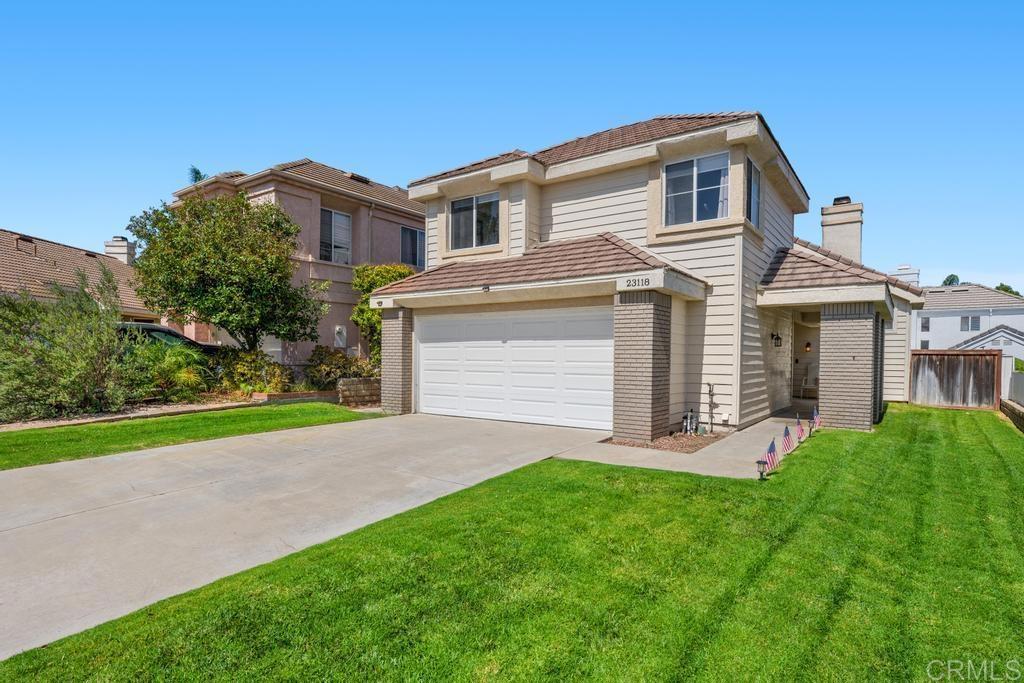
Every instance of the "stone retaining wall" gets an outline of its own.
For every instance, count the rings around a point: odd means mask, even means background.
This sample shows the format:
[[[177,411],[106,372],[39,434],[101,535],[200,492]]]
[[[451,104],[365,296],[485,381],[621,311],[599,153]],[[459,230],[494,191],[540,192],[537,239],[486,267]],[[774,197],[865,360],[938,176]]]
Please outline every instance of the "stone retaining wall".
[[[337,386],[341,404],[349,406],[379,405],[381,400],[381,378],[343,378],[338,381]]]
[[[1024,407],[1014,401],[1003,399],[1000,404],[1000,409],[1015,425],[1018,429],[1024,432]]]

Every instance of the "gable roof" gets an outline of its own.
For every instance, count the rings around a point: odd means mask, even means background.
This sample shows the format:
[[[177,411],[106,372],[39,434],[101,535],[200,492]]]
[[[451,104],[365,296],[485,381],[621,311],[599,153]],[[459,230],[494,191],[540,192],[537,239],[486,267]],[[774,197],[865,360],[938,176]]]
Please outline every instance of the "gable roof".
[[[102,266],[106,266],[114,276],[123,310],[129,313],[155,314],[147,310],[131,284],[134,269],[116,258],[102,254],[59,243],[6,230],[0,228],[0,291],[11,293],[26,291],[35,298],[52,299],[53,295],[48,285],[54,283],[62,287],[73,287],[77,285],[76,271],[82,271],[91,284],[99,281]]]
[[[665,115],[576,138],[532,153],[528,153],[517,149],[413,181],[410,186],[431,182],[497,166],[523,158],[530,158],[546,166],[685,133],[750,118],[761,118],[758,112],[722,112],[714,113]]]
[[[175,192],[175,196],[183,196],[195,188],[214,183],[218,181],[239,187],[259,176],[273,172],[301,180],[311,181],[337,190],[342,193],[356,196],[371,202],[383,202],[420,215],[425,213],[424,205],[408,197],[408,192],[403,188],[384,185],[357,174],[332,167],[306,158],[280,164],[250,175],[240,171],[230,171],[217,174],[205,180]]]
[[[921,289],[902,280],[870,268],[822,247],[795,237],[793,248],[779,248],[760,282],[767,289],[784,289],[885,283],[917,296],[923,294]]]
[[[1001,324],[955,345],[951,349],[967,348],[980,342],[985,342],[994,337],[1003,336],[1015,337],[1019,343],[1024,344],[1024,332],[1008,325]]]
[[[924,287],[925,299],[924,310],[957,310],[995,308],[1019,308],[1024,309],[1024,298],[981,285],[970,283],[966,283],[956,286]]]
[[[534,247],[522,255],[484,260],[450,262],[378,289],[372,294],[388,296],[413,293],[462,289],[507,284],[565,280],[600,275],[622,274],[658,268],[668,268],[693,279],[703,282],[701,278],[670,264],[647,251],[615,235],[607,232],[588,237],[547,242]]]

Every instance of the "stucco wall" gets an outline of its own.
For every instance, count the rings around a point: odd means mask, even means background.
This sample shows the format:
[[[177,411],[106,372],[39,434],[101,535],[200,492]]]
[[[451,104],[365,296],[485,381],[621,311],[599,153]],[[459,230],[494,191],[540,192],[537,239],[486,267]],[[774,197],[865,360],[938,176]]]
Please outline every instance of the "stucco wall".
[[[942,311],[921,309],[913,312],[914,318],[912,344],[915,349],[921,348],[921,340],[929,340],[931,349],[948,349],[998,325],[1006,325],[1024,331],[1024,309],[987,309]],[[980,330],[963,332],[960,328],[960,316],[980,316]],[[930,317],[930,332],[921,332],[921,317]]]

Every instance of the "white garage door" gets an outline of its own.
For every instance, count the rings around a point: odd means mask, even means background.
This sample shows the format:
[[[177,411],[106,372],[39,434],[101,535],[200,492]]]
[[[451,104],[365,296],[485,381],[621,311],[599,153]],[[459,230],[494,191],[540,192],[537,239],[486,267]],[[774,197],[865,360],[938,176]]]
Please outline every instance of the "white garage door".
[[[419,412],[611,430],[613,374],[612,307],[579,308],[450,315],[415,315],[417,382],[417,408]]]

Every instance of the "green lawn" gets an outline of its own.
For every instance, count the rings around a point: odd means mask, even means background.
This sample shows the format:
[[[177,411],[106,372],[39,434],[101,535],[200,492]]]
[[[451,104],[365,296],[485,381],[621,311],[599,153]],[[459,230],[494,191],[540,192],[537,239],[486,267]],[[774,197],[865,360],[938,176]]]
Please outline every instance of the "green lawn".
[[[1008,660],[1024,657],[1024,437],[993,413],[893,407],[876,433],[822,431],[790,458],[769,482],[738,481],[559,460],[541,462],[323,544],[169,600],[0,664],[0,678],[203,679],[209,678],[422,679],[590,678],[624,680],[674,679],[739,680],[926,680],[927,663],[936,659]]]
[[[0,432],[0,470],[89,457],[140,449],[223,437],[363,419],[375,415],[353,411],[337,405],[311,402],[240,408],[186,415],[135,419],[126,421]]]

